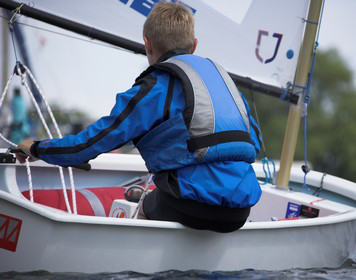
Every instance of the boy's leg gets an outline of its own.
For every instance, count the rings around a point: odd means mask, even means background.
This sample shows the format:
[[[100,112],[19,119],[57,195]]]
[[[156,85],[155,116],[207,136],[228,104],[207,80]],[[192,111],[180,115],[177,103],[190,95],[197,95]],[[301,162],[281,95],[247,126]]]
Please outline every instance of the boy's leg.
[[[147,218],[145,214],[144,215],[143,206],[142,204],[139,210],[137,215],[137,219],[142,219],[147,220]]]
[[[192,228],[202,230],[206,229],[218,232],[225,233],[234,231],[242,227],[246,221],[248,215],[251,209],[241,209],[241,214],[239,209],[232,210],[234,211],[234,215],[223,215],[226,216],[230,216],[229,218],[225,217],[225,219],[216,219],[210,220],[209,215],[200,217],[193,215],[197,213],[193,207],[189,215],[172,207],[171,203],[162,200],[159,189],[156,189],[147,195],[144,201],[142,209],[146,219],[152,220],[171,221],[175,221]],[[190,206],[189,204],[193,203],[203,208],[198,211],[204,213],[206,209],[210,208],[211,206],[190,201],[178,200],[178,203],[188,203],[182,207]],[[238,219],[233,222],[233,216]]]

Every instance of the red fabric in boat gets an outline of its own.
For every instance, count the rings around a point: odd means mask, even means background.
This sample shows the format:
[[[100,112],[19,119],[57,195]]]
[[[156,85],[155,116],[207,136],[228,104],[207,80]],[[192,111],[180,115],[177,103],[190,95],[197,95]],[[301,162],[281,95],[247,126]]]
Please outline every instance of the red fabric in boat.
[[[63,190],[59,189],[54,190],[34,190],[33,192],[34,202],[61,210],[67,211],[63,194]],[[105,210],[106,216],[109,216],[110,211],[112,204],[115,199],[124,199],[125,188],[121,187],[108,187],[104,188],[86,188],[95,194],[101,202]],[[76,191],[77,209],[78,214],[85,215],[94,216],[93,210],[87,199],[80,192]],[[67,190],[68,199],[70,204],[73,210],[72,195],[71,190]],[[21,193],[29,200],[29,191],[25,191]]]

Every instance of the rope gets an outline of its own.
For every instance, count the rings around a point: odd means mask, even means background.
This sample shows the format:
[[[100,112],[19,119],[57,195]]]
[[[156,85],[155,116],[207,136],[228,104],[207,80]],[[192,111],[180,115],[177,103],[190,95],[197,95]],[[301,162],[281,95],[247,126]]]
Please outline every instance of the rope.
[[[32,177],[29,163],[29,157],[27,157],[25,161],[26,165],[26,167],[28,178],[29,184],[30,200],[32,202],[34,202],[33,189],[32,181]]]
[[[43,125],[50,139],[54,139],[47,124],[44,118],[40,108],[26,80],[27,74],[31,79],[33,83],[37,89],[45,103],[45,105],[59,137],[62,138],[62,135],[53,114],[46,97],[43,92],[37,81],[28,67],[22,64],[18,61],[12,25],[19,17],[16,18],[16,14],[20,13],[21,7],[25,4],[22,4],[13,11],[14,14],[8,22],[13,46],[16,59],[15,71],[21,78],[21,83],[26,89],[29,94],[38,114]],[[75,190],[73,173],[72,168],[68,167],[69,174],[70,184],[72,195],[73,208],[74,214],[77,214],[77,210],[76,195]],[[66,189],[66,185],[63,172],[63,168],[59,166],[60,177],[66,206],[69,213],[72,213],[68,198]],[[13,72],[5,87],[3,95],[0,101],[0,107],[1,107],[9,86],[14,75]],[[27,170],[29,183],[30,195],[32,191],[32,179],[30,170],[28,162],[26,162],[26,166]],[[12,146],[17,147],[17,145],[8,140],[0,132],[0,138]],[[33,202],[33,192],[31,201]]]
[[[289,81],[286,85],[286,88],[284,88],[280,97],[280,99],[285,100],[285,101],[290,99],[290,96],[293,96],[301,94],[305,92],[306,88],[306,86],[304,86],[293,84],[290,82]],[[302,89],[300,91],[294,92],[293,93],[294,88]]]
[[[10,19],[9,22],[9,24],[13,24],[21,15],[20,16],[16,18],[16,15],[21,13],[21,8],[23,7],[24,3],[21,4],[21,5],[17,7],[13,10],[12,9],[13,15]]]
[[[28,74],[31,79],[38,90],[45,103],[45,105],[52,119],[53,115],[52,112],[44,95],[42,91],[37,82],[30,71],[27,67],[23,65],[25,71],[24,73],[18,72],[20,73],[21,81],[24,86],[29,94],[42,123],[50,139],[53,139],[53,136],[46,122],[39,106],[26,80],[26,74]],[[66,185],[64,177],[63,168],[58,166],[64,197],[66,206],[69,213],[73,213],[70,206],[66,189]],[[72,193],[73,207],[76,211],[76,206],[75,193],[74,187],[72,184]],[[55,121],[55,126],[59,131],[57,124]],[[17,66],[17,71],[19,71],[19,63]],[[74,183],[73,179],[70,181]],[[74,212],[76,214],[77,214],[75,210]]]
[[[34,202],[33,192],[32,179],[29,163],[29,158],[28,156],[25,160],[26,166],[26,170],[28,178],[29,183],[30,201],[33,202]],[[13,72],[7,82],[1,96],[0,101],[0,109],[2,106],[8,91],[8,89],[15,74]],[[0,137],[3,141],[7,143],[11,146],[15,148],[17,148],[18,145],[14,143],[9,140],[1,133],[0,132]]]
[[[0,99],[0,108],[2,105],[4,100],[7,93],[9,87],[13,78],[14,74],[15,73],[12,73],[9,79],[6,84],[4,89],[2,93],[2,95]]]
[[[12,11],[13,13],[12,17],[8,20],[9,28],[11,36],[13,48],[14,49],[14,53],[16,61],[17,62],[19,61],[17,56],[17,52],[16,48],[15,43],[13,32],[13,24],[21,15],[18,17],[15,16],[21,12],[21,9],[24,4],[23,2],[21,5],[16,8]]]
[[[13,32],[13,28],[12,25],[9,25],[10,35],[11,33],[12,44],[14,51],[14,53],[16,61],[16,62],[20,61],[18,59],[17,52],[15,44],[14,36]]]
[[[38,90],[42,99],[43,100],[48,112],[52,122],[59,137],[61,138],[63,137],[60,130],[52,111],[49,104],[47,99],[37,81],[30,70],[25,66],[24,67],[25,69],[31,79]],[[76,197],[74,181],[73,171],[71,167],[68,167],[71,191],[72,195],[73,207],[74,214],[77,214],[77,208]],[[35,101],[33,94],[32,95],[32,100]],[[63,169],[61,167],[60,170],[62,170],[61,174],[63,173]],[[65,187],[65,183],[61,184]],[[62,174],[61,176],[61,181],[62,179]],[[64,181],[64,176],[63,178],[63,183]],[[65,192],[65,197],[66,195],[66,190]],[[38,105],[36,101],[37,107]],[[52,136],[51,139],[53,138]]]
[[[6,136],[2,136],[4,135],[0,133],[0,138],[5,142],[9,144],[10,146],[17,147],[17,145],[6,138],[4,137]]]
[[[249,90],[251,97],[252,102],[255,114],[257,123],[259,128],[260,128],[259,130],[261,137],[262,142],[261,140],[261,142],[263,151],[264,153],[264,155],[267,159],[267,154],[264,141],[263,135],[262,133],[259,119],[256,105],[254,97],[253,92],[250,88]]]
[[[325,173],[323,173],[320,183],[320,186],[316,189],[312,195],[316,195],[318,198],[320,194],[323,189],[323,187],[324,179],[327,174]]]
[[[285,100],[289,99],[288,98],[288,96],[291,91],[293,84],[290,82],[288,82],[286,86],[286,88],[284,88],[280,97],[280,99]]]
[[[147,176],[147,179],[145,183],[145,186],[143,194],[141,196],[136,208],[132,216],[131,217],[132,219],[136,219],[137,217],[138,212],[141,207],[143,207],[143,202],[145,197],[147,196],[149,187],[152,181],[153,175],[154,174],[149,174],[149,176]]]
[[[268,183],[273,184],[273,179],[275,172],[275,165],[274,161],[267,158],[267,157],[263,157],[265,158],[262,158],[263,169],[265,176],[265,182],[262,183],[262,185],[264,185]],[[270,168],[270,164],[271,164],[273,168],[273,172],[271,172]]]
[[[97,42],[90,39],[89,40],[85,39],[79,37],[66,34],[48,29],[25,23],[18,21],[17,24],[20,25],[32,28],[50,33],[65,37],[80,41],[82,41],[91,44],[98,45],[104,47],[113,49],[118,50],[124,51],[129,53],[133,53],[132,51],[112,45],[104,43]],[[5,17],[0,15],[0,18],[8,22],[8,19]]]
[[[30,71],[27,67],[17,62],[15,67],[15,71],[11,75],[7,82],[1,97],[0,100],[0,109],[2,105],[7,93],[15,72],[21,77],[21,83],[26,89],[29,94],[44,127],[48,135],[51,139],[53,138],[48,126],[45,121],[42,113],[26,80],[28,74],[41,94],[41,97],[44,98],[47,109],[50,113],[51,117],[54,122],[56,128],[59,132],[59,128],[55,120],[46,98],[44,95],[37,82]],[[69,213],[72,213],[67,194],[66,189],[65,181],[62,167],[58,167],[59,169],[60,175],[66,206]],[[28,158],[26,158],[26,168],[28,177],[30,194],[30,201],[34,203],[33,193],[32,178]],[[75,191],[73,175],[71,168],[69,171],[72,192],[73,208],[75,214],[77,214]],[[18,145],[12,142],[0,133],[0,138],[10,145],[16,148]],[[22,65],[24,69],[23,73],[21,69]]]
[[[253,93],[251,89],[249,89],[254,110],[256,118],[256,120],[258,125],[261,138],[261,144],[264,155],[262,159],[262,163],[265,176],[265,182],[261,184],[264,185],[268,183],[273,184],[273,177],[275,173],[275,164],[273,160],[268,159],[267,153],[261,128],[256,105]],[[273,168],[273,172],[271,172],[270,165],[271,164]]]
[[[8,91],[8,89],[14,76],[14,73],[12,73],[9,78],[2,93],[2,95],[0,99],[0,108],[1,108],[5,99],[6,95]],[[9,144],[10,146],[17,147],[17,145],[9,140],[4,136],[0,133],[0,138],[5,142]]]
[[[308,106],[310,102],[310,93],[312,81],[316,58],[317,49],[319,45],[319,38],[322,18],[323,16],[325,0],[322,3],[321,13],[319,22],[316,23],[304,20],[304,22],[305,22],[318,25],[316,37],[314,45],[311,63],[310,70],[308,76],[307,84],[305,88],[304,105],[303,103],[302,113],[302,117],[304,120],[304,164],[302,167],[303,173],[304,171],[303,187],[309,190],[306,183],[307,175],[309,173],[310,169],[308,165],[307,158],[307,122]]]

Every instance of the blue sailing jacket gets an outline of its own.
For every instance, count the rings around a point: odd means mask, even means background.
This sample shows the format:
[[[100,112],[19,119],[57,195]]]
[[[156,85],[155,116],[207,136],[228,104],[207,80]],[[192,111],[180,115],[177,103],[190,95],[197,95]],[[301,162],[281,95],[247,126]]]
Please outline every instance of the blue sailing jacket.
[[[145,161],[149,171],[155,173],[155,182],[158,188],[178,198],[189,199],[204,203],[235,208],[252,206],[259,200],[261,193],[252,165],[260,149],[258,128],[251,116],[246,102],[224,69],[210,60],[193,55],[179,55],[150,67],[138,77],[133,87],[126,92],[117,95],[116,103],[109,116],[102,118],[77,135],[70,135],[60,139],[46,140],[39,143],[36,149],[39,157],[47,162],[67,166],[85,162],[104,152],[108,152],[121,146],[132,139]]]
[[[178,169],[189,165],[220,161],[244,161],[248,163],[254,162],[259,149],[259,145],[255,131],[251,127],[251,123],[244,100],[230,77],[222,67],[207,59],[193,55],[180,55],[158,64],[154,68],[165,70],[178,77],[182,82],[185,107],[183,111],[165,121],[146,134],[136,145],[145,161],[149,170],[154,173],[164,170]],[[251,128],[254,132],[250,133]]]

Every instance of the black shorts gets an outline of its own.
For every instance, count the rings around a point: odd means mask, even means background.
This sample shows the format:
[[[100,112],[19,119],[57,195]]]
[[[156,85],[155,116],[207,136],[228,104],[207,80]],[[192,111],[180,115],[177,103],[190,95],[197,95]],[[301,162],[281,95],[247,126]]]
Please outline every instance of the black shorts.
[[[151,220],[172,221],[178,222],[189,227],[200,230],[209,230],[217,232],[225,233],[234,231],[242,227],[245,223],[250,212],[250,208],[230,208],[218,206],[213,206],[197,202],[192,200],[178,199],[156,188],[156,189],[147,195],[143,203],[143,211],[146,217]]]

